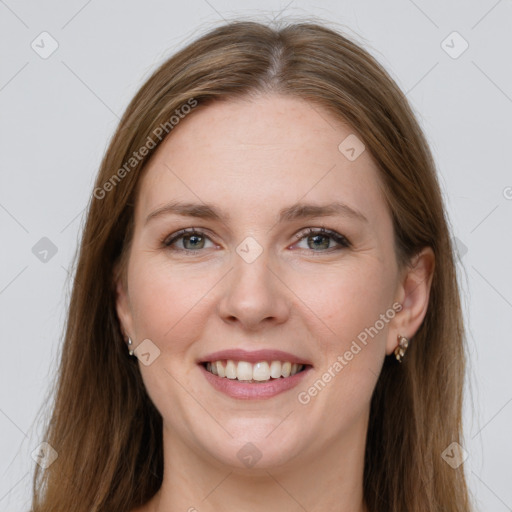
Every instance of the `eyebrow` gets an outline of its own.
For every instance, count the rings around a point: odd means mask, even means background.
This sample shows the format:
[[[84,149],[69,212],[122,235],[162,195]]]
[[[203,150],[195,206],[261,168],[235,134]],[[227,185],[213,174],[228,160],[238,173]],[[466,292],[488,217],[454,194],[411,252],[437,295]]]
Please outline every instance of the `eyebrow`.
[[[333,202],[328,204],[322,205],[299,203],[281,209],[279,213],[279,222],[289,222],[294,220],[339,215],[352,218],[368,223],[368,219],[360,212],[341,202]],[[206,203],[194,203],[178,201],[171,201],[151,212],[147,217],[145,223],[146,224],[153,219],[166,215],[175,215],[205,219],[215,220],[223,222],[229,221],[230,215],[220,210],[214,205]]]

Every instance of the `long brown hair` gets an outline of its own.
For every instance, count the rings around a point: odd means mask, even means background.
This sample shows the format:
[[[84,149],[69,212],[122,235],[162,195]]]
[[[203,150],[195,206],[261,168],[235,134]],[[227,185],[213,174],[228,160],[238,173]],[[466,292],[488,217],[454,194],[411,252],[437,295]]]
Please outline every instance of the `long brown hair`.
[[[365,456],[364,495],[370,512],[466,512],[471,509],[463,466],[453,469],[440,455],[453,441],[462,444],[462,398],[466,359],[463,326],[452,244],[433,159],[425,138],[404,95],[381,65],[356,43],[332,29],[315,22],[296,23],[273,28],[257,22],[235,21],[216,28],[181,50],[160,66],[141,88],[127,108],[104,156],[89,205],[78,256],[51,416],[44,438],[60,455],[45,471],[36,466],[33,482],[33,512],[125,511],[146,503],[161,486],[163,473],[162,419],[146,393],[135,358],[129,358],[115,310],[115,278],[124,275],[133,227],[133,203],[144,167],[160,143],[154,132],[193,98],[201,109],[212,101],[265,92],[296,96],[322,107],[351,126],[378,164],[393,220],[398,260],[402,266],[424,246],[432,247],[436,261],[427,314],[400,366],[387,357],[372,398]],[[135,163],[129,160],[150,138],[156,143]]]

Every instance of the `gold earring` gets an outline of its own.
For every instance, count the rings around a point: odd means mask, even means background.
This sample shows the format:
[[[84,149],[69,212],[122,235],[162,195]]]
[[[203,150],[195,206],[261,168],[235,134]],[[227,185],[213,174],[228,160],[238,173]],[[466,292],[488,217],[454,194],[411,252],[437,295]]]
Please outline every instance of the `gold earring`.
[[[130,337],[128,339],[127,345],[128,343],[129,355],[132,356],[133,356],[134,352],[131,347],[132,345],[132,341]]]
[[[401,363],[406,351],[408,347],[408,340],[405,336],[398,335],[398,344],[394,351],[395,356],[397,360]]]

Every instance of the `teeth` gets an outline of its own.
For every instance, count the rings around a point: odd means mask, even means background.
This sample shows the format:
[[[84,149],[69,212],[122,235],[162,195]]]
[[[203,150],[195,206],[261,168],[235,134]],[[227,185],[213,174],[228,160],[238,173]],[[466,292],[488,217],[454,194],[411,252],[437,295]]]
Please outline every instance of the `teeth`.
[[[232,360],[228,360],[226,364],[225,370],[225,374],[227,378],[232,379],[236,379],[237,377],[237,367],[233,361]]]
[[[216,366],[217,373],[219,377],[225,377],[225,369],[221,361],[216,361],[218,362],[211,363]]]
[[[273,378],[277,378],[281,377],[281,363],[278,361],[272,361],[270,365],[270,376]]]
[[[238,380],[251,380],[253,377],[253,369],[251,364],[247,362],[239,361],[241,362],[238,362],[236,374]]]
[[[253,380],[262,381],[268,381],[270,378],[270,368],[268,362],[259,362],[254,365],[252,373],[253,373]],[[239,366],[241,363],[239,361]]]
[[[273,361],[269,362],[263,361],[253,364],[246,361],[238,361],[229,360],[225,361],[219,361],[209,362],[205,365],[207,370],[217,376],[232,379],[236,379],[242,381],[263,382],[278,378],[285,378],[294,375],[303,369],[304,365],[289,362]]]

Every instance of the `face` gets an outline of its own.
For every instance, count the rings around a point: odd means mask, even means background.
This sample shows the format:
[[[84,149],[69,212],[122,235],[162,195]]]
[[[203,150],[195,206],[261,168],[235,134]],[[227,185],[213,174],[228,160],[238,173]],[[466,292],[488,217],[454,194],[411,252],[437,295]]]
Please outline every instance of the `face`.
[[[273,95],[253,99],[214,103],[182,120],[156,152],[142,178],[135,205],[135,226],[127,269],[127,287],[118,282],[117,310],[124,331],[131,337],[136,347],[143,342],[138,364],[149,395],[164,419],[164,435],[207,460],[243,468],[248,456],[260,457],[259,468],[311,461],[319,453],[364,435],[371,396],[385,356],[396,347],[399,302],[404,299],[404,288],[395,255],[392,220],[383,195],[376,166],[369,152],[347,151],[348,141],[338,147],[354,131],[319,107],[300,99]],[[176,202],[198,205],[191,208],[164,208]],[[231,378],[219,377],[219,363]],[[219,360],[211,374],[204,366]],[[285,378],[293,361],[292,371],[304,370]],[[228,349],[236,352],[214,355]]]

